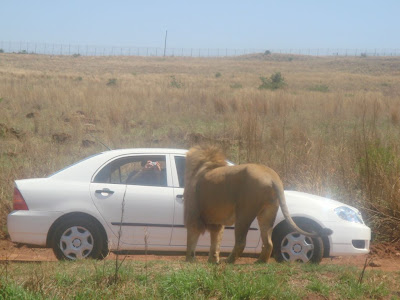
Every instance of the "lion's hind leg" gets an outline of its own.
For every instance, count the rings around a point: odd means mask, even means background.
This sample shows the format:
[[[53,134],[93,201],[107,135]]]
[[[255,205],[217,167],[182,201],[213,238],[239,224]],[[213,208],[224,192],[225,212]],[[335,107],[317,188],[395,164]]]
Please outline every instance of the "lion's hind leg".
[[[240,257],[244,250],[246,245],[246,240],[248,231],[252,222],[252,220],[237,220],[235,224],[235,244],[233,249],[226,261],[228,263],[235,263],[236,259]]]
[[[224,229],[224,225],[214,224],[212,225],[207,225],[207,229],[208,229],[210,233],[211,243],[208,261],[210,263],[219,263],[220,245]]]
[[[266,207],[259,213],[257,217],[261,234],[261,238],[263,243],[261,252],[259,257],[256,263],[268,263],[273,249],[272,237],[273,227],[277,213],[278,207],[274,207]]]

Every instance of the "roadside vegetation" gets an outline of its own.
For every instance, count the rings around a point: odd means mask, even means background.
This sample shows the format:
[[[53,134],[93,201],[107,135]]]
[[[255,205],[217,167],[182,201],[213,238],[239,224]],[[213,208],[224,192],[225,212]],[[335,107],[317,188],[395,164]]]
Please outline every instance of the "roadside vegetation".
[[[374,271],[366,271],[363,281],[359,283],[360,270],[356,268],[330,265],[277,264],[263,265],[231,265],[189,264],[182,262],[166,262],[160,261],[142,262],[126,261],[120,270],[116,279],[114,275],[114,263],[110,261],[90,261],[48,263],[10,264],[6,274],[3,266],[0,265],[0,299],[321,299],[396,299],[399,295],[400,274]]]
[[[400,241],[400,138],[400,57],[324,57],[288,56],[275,54],[213,59],[200,58],[116,57],[65,57],[0,53],[0,238],[7,238],[6,217],[12,208],[13,183],[15,179],[46,176],[82,158],[106,149],[98,141],[112,148],[139,147],[167,147],[186,148],[199,143],[216,143],[226,151],[228,158],[237,163],[253,162],[266,164],[276,170],[283,180],[286,188],[326,196],[355,206],[361,210],[367,224],[372,228],[374,241]]]

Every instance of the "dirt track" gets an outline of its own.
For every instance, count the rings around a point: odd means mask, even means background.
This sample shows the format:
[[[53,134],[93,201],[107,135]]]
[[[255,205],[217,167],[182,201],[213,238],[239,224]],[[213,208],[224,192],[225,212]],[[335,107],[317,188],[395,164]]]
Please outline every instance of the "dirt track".
[[[0,264],[2,261],[25,262],[57,261],[51,249],[33,248],[29,248],[25,246],[18,248],[12,243],[10,241],[0,240]],[[368,260],[372,259],[367,269],[371,269],[387,271],[400,271],[400,243],[396,244],[397,245],[385,244],[374,245],[371,250],[371,254],[368,256]],[[367,255],[357,256],[340,257],[332,259],[323,259],[322,264],[345,265],[350,265],[359,267],[360,269],[363,268]],[[184,259],[183,255],[157,255],[151,254],[149,255],[127,255],[125,259],[128,260],[149,261],[153,260],[174,261],[183,261]],[[253,263],[256,259],[247,257],[243,257],[237,262],[240,264],[246,264]],[[110,254],[106,259],[110,260],[115,259],[115,254]],[[200,256],[198,260],[206,261],[206,256]],[[120,255],[121,259],[125,257],[125,255]]]

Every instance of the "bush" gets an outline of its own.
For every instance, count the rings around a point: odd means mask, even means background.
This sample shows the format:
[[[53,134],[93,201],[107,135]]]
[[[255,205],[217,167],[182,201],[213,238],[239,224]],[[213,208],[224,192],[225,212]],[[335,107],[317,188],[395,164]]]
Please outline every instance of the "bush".
[[[4,53],[4,50],[0,48],[0,53]]]
[[[271,55],[271,51],[270,50],[266,50],[264,53],[264,55]]]
[[[320,85],[316,85],[309,88],[310,91],[323,92],[329,92],[329,87],[327,85],[321,84]]]
[[[286,84],[283,77],[280,72],[276,72],[269,77],[271,78],[261,77],[260,76],[260,81],[261,79],[262,83],[259,87],[259,89],[267,89],[274,90],[278,89],[283,88]]]
[[[242,88],[242,84],[238,83],[234,83],[229,86],[234,89],[238,89]]]
[[[181,88],[183,85],[180,81],[175,78],[175,76],[171,76],[171,81],[170,85],[173,87],[177,88]]]
[[[112,78],[108,80],[107,85],[108,86],[113,86],[117,84],[117,79],[116,78]]]
[[[216,78],[218,78],[222,76],[223,75],[219,72],[218,71],[215,75]]]

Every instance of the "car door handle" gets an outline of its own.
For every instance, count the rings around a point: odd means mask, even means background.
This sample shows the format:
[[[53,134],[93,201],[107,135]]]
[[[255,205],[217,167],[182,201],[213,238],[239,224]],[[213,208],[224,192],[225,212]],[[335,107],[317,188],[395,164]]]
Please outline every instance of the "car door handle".
[[[100,194],[106,193],[107,194],[112,194],[115,192],[113,191],[108,189],[105,189],[101,190],[96,190],[95,193]]]
[[[176,197],[179,203],[183,203],[184,201],[184,196],[181,194],[177,195],[176,196]]]

